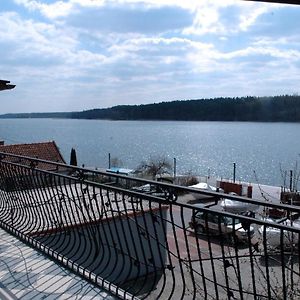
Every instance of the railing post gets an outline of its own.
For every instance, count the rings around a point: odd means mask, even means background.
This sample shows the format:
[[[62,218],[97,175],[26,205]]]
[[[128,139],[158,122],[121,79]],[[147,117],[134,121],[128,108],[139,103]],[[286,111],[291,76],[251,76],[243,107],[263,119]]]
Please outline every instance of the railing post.
[[[236,178],[236,164],[234,161],[233,166],[233,181],[235,184]]]
[[[176,178],[176,166],[177,168],[176,162],[176,158],[174,158],[174,182]]]

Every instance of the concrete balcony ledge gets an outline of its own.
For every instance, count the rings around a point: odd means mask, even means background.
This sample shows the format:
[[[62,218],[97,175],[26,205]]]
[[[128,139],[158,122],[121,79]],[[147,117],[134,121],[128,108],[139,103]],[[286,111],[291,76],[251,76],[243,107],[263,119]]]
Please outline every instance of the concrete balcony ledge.
[[[0,228],[0,299],[8,300],[15,299],[97,299],[104,299],[108,300],[117,299],[116,297],[111,295],[107,292],[98,288],[60,266],[37,251],[31,248],[19,240]]]

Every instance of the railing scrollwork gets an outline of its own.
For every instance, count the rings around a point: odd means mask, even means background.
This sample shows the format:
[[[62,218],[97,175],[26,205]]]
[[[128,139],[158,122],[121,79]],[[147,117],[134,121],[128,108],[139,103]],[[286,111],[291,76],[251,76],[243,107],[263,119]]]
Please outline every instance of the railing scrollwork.
[[[215,204],[199,206],[186,203],[181,196],[196,191],[192,189],[161,182],[150,181],[118,174],[96,171],[15,155],[0,153],[0,226],[100,287],[105,288],[120,298],[181,299],[300,299],[299,248],[300,220],[298,225],[299,207],[264,202],[228,195],[232,200],[256,203],[262,207],[283,210],[286,214],[284,219],[277,220],[267,219],[257,213],[249,212],[243,216],[220,210]],[[202,191],[198,193],[215,197],[217,203],[222,194]],[[51,166],[51,172],[43,166]]]

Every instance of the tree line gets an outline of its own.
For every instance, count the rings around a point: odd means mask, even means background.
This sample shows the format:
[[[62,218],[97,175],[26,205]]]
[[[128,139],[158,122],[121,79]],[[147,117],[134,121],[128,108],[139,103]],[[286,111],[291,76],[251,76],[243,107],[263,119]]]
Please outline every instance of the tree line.
[[[283,96],[261,97],[224,97],[209,99],[187,100],[181,100],[141,105],[121,105],[108,108],[98,109],[94,109],[78,112],[35,113],[9,114],[1,115],[0,118],[62,118],[85,119],[133,120],[171,120],[194,121],[251,121],[274,122],[300,122],[300,96],[296,95],[281,95]]]

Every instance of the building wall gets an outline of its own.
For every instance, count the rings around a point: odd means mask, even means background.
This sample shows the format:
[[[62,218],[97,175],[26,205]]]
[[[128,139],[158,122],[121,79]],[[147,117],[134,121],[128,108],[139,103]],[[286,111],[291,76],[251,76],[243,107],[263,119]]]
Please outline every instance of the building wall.
[[[101,223],[90,225],[84,225],[74,228],[70,228],[41,236],[36,237],[46,245],[63,254],[75,262],[109,281],[119,285],[128,281],[156,272],[162,271],[166,263],[166,223],[167,211],[165,208],[154,211],[156,212],[145,211],[137,216],[132,214],[125,218],[114,217]]]

